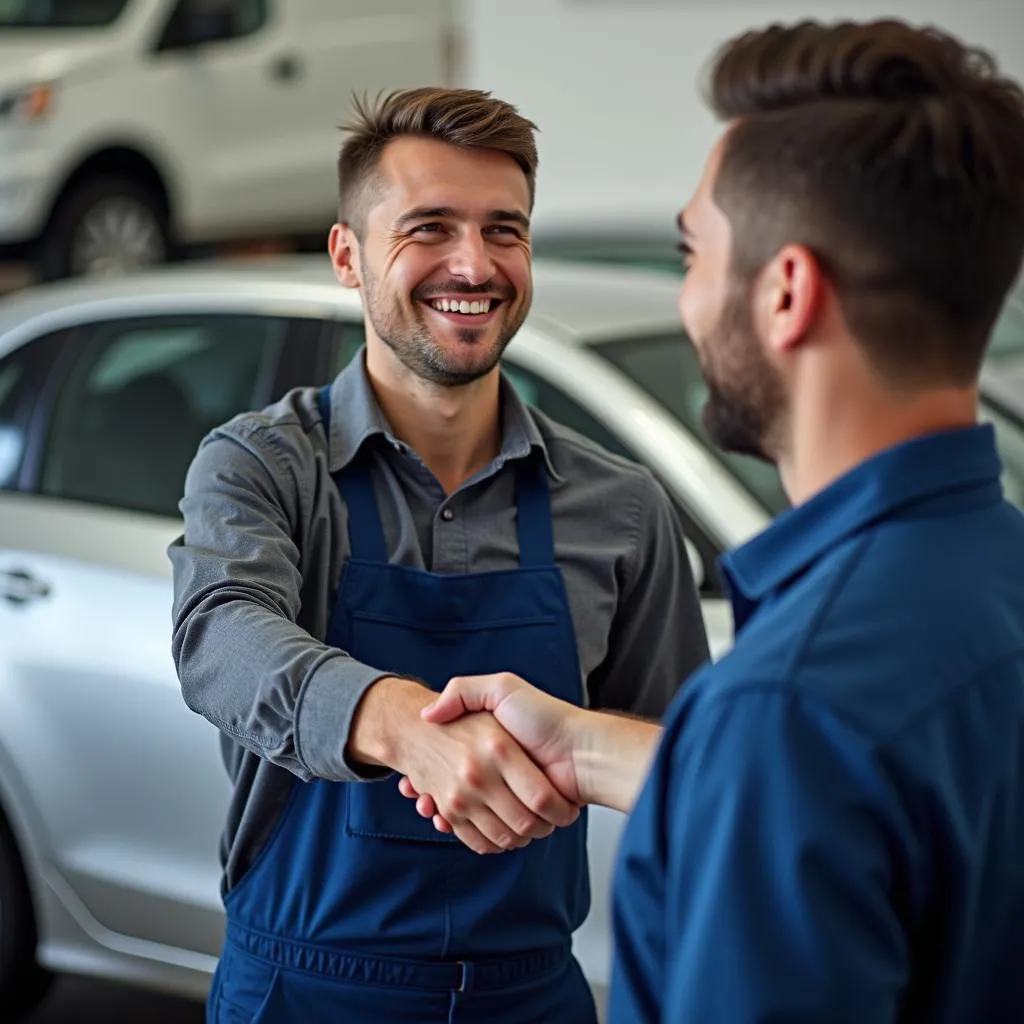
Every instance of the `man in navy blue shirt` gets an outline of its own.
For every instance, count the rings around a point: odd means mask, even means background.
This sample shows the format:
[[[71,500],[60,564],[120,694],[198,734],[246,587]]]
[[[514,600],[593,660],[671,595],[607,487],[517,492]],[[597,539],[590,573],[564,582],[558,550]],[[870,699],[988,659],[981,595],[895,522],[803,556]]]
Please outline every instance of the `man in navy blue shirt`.
[[[660,728],[647,722],[566,707],[510,675],[455,680],[427,716],[440,723],[468,711],[491,710],[571,800],[631,809],[614,887],[615,961],[609,1018],[616,1022],[1024,1022],[1024,517],[1003,499],[992,430],[977,423],[977,378],[991,328],[1020,267],[1024,242],[1024,94],[984,56],[937,32],[883,22],[826,26],[810,23],[750,33],[724,46],[713,68],[710,95],[727,128],[679,222],[688,269],[680,306],[709,387],[705,426],[721,446],[776,462],[795,508],[724,562],[738,629],[733,651],[694,674]],[[436,809],[424,794],[420,813]]]

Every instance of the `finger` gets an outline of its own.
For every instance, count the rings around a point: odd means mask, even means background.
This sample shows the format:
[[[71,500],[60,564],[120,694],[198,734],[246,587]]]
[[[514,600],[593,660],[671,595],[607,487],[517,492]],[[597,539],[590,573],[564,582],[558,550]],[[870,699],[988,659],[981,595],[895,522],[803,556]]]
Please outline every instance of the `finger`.
[[[529,841],[519,836],[491,810],[491,804],[496,800],[506,806],[517,803],[497,771],[492,768],[490,772],[480,773],[468,766],[466,779],[461,780],[464,784],[449,795],[444,808],[437,807],[438,816],[449,823],[454,834],[466,845],[478,853],[493,853],[515,848]]]
[[[430,819],[439,814],[436,804],[430,795],[420,795],[417,800],[416,805],[417,813],[422,817]]]
[[[550,834],[554,827],[566,827],[574,823],[579,816],[579,807],[568,800],[559,792],[547,777],[519,747],[514,745],[503,753],[501,770],[509,791],[518,806],[516,810],[506,810],[504,806],[497,803],[492,804],[495,811],[521,835],[528,835],[532,838],[542,838],[541,832],[545,829],[544,835]],[[521,832],[516,826],[517,819],[507,817],[508,813],[521,813],[520,808],[534,821],[528,832]]]
[[[439,814],[435,814],[433,817],[433,823],[436,830],[445,833],[453,833],[453,828],[449,822]]]
[[[478,676],[455,677],[450,680],[435,702],[422,710],[423,719],[436,724],[445,724],[472,712],[483,711],[492,711],[511,690],[510,678],[506,672],[488,675]]]
[[[486,841],[504,852],[510,850],[519,850],[528,845],[532,837],[527,829],[526,834],[522,835],[501,815],[487,807],[478,807],[473,812],[471,821],[479,833]],[[452,822],[458,836],[459,826]]]
[[[403,776],[399,781],[398,786],[401,795],[411,799],[417,799],[420,795],[408,777]]]
[[[516,795],[502,776],[503,767],[494,769],[493,778],[483,787],[478,787],[469,812],[459,816],[460,807],[447,809],[450,813],[439,810],[454,823],[461,817],[472,821],[489,841],[507,849],[517,848],[533,839],[546,838],[553,830],[553,825],[532,812]],[[547,782],[546,778],[538,771],[541,786]]]
[[[461,824],[452,826],[452,831],[461,842],[475,852],[482,855],[494,854],[504,852],[503,848],[491,842],[471,823],[466,822]]]

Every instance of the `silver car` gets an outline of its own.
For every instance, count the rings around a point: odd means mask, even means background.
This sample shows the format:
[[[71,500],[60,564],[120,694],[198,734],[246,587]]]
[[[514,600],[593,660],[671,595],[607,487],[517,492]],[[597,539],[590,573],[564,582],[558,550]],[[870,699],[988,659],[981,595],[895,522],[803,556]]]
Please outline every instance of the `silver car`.
[[[213,728],[183,705],[170,654],[170,568],[164,550],[181,529],[176,507],[188,463],[204,433],[242,409],[262,407],[290,387],[328,382],[364,342],[358,296],[337,286],[324,259],[178,268],[102,284],[53,286],[0,302],[0,1008],[26,1004],[43,992],[49,971],[85,973],[203,997],[222,941],[218,841],[230,793]],[[550,415],[624,456],[645,462],[668,489],[685,526],[714,654],[731,643],[731,619],[715,563],[718,555],[763,528],[786,503],[774,470],[751,460],[718,454],[701,439],[697,425],[705,391],[675,310],[678,281],[660,274],[537,263],[534,311],[506,353],[505,370],[525,397]],[[595,908],[576,938],[576,952],[599,997],[609,975],[610,937],[606,895],[622,816],[599,810],[592,818],[590,849]],[[1007,462],[1007,486],[1024,501],[1024,432],[1019,425],[993,410]]]

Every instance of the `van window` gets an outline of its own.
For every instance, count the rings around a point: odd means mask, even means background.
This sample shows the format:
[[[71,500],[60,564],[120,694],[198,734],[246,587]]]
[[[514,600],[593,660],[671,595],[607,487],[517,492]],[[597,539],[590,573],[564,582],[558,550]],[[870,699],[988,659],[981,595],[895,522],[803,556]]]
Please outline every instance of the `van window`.
[[[128,0],[0,0],[0,27],[36,29],[47,28],[98,28],[112,24],[121,14],[127,5]]]
[[[225,42],[249,36],[263,27],[268,19],[267,0],[179,0],[172,12],[157,49],[162,51],[192,46],[201,43],[214,43]]]

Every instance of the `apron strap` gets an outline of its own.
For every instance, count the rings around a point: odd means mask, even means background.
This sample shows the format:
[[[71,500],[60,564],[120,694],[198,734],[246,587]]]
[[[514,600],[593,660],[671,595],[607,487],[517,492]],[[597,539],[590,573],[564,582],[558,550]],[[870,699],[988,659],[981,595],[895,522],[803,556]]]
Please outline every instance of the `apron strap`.
[[[555,564],[549,488],[544,460],[535,456],[518,460],[516,465],[517,526],[519,549],[519,563],[521,567],[549,567]],[[387,551],[367,461],[358,457],[348,466],[333,476],[347,507],[352,557],[363,561],[388,562]],[[329,436],[330,419],[330,386],[325,386],[318,391],[318,403],[325,430]]]
[[[332,475],[347,508],[349,540],[352,558],[364,561],[386,563],[388,559],[383,530],[378,511],[371,478],[366,460],[357,456],[350,465]],[[318,391],[318,404],[325,430],[329,434],[331,416],[330,403],[330,386],[325,386]]]
[[[549,567],[555,565],[555,561],[549,489],[544,459],[535,453],[530,457],[518,460],[516,467],[517,518],[520,567]]]

